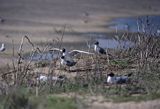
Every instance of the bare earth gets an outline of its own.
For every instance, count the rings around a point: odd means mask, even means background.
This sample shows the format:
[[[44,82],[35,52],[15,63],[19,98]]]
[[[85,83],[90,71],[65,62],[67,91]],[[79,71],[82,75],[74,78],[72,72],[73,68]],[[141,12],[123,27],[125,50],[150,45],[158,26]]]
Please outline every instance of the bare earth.
[[[63,39],[64,43],[80,43],[89,39],[85,33],[90,32],[100,32],[98,33],[105,32],[107,35],[107,32],[113,32],[106,28],[108,21],[113,18],[122,17],[136,16],[145,15],[160,15],[160,0],[0,0],[0,18],[2,18],[6,21],[0,23],[0,45],[2,42],[6,43],[6,51],[0,54],[0,62],[1,67],[6,64],[10,62],[12,51],[12,41],[14,41],[15,50],[18,50],[22,36],[27,35],[34,43],[47,42],[52,42],[53,38],[54,39],[62,37],[55,32],[58,31],[66,24],[66,30],[65,35]],[[115,104],[111,103],[93,103],[92,109],[98,109],[96,108],[103,109],[140,109],[144,108],[145,109],[160,109],[160,103],[159,99],[154,101],[150,101],[137,103],[130,102],[126,103]],[[28,51],[30,50],[30,46],[26,43],[24,46],[25,50]],[[73,34],[73,32],[76,33],[78,34]]]
[[[107,103],[109,102],[101,103],[93,103],[90,109],[99,109],[97,108],[102,109],[159,109],[160,107],[160,100],[152,100],[154,101],[149,101],[136,103],[134,102],[120,103],[109,103],[111,102]]]

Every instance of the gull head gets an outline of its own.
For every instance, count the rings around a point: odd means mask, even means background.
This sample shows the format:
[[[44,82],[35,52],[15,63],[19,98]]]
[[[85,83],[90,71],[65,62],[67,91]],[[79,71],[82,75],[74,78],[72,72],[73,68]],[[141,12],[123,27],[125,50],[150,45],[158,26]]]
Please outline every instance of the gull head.
[[[65,53],[66,51],[66,49],[64,48],[62,48],[62,52]]]
[[[93,44],[98,45],[99,45],[99,42],[97,41]]]
[[[111,72],[112,73],[107,74],[107,76],[114,77],[115,75],[115,74]]]

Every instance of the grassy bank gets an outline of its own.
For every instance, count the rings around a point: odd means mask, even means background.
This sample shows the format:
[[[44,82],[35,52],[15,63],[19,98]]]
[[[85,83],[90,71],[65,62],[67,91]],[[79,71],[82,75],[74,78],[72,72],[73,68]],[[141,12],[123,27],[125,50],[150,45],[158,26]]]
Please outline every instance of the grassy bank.
[[[66,94],[73,93],[77,95],[82,97],[87,96],[103,96],[103,101],[121,102],[134,101],[138,102],[142,101],[158,99],[160,98],[160,73],[160,59],[160,51],[159,47],[160,45],[160,41],[159,37],[156,37],[139,34],[135,34],[133,38],[128,36],[129,37],[119,37],[118,41],[125,40],[130,40],[134,42],[134,46],[124,49],[123,47],[112,49],[107,49],[107,55],[81,55],[74,58],[77,64],[69,70],[69,69],[64,66],[61,66],[60,63],[59,58],[54,59],[51,61],[44,61],[40,58],[37,63],[32,60],[32,56],[36,53],[42,54],[47,52],[51,52],[52,46],[46,45],[45,49],[38,48],[38,46],[31,41],[27,36],[23,37],[18,54],[18,58],[15,60],[11,60],[13,66],[9,66],[2,70],[1,71],[1,81],[0,85],[1,103],[1,108],[10,109],[14,109],[21,108],[30,109],[34,108],[35,109],[44,108],[49,109],[53,108],[58,109],[74,109],[78,108],[80,104],[83,105],[88,104],[88,102],[78,104],[77,100],[73,97],[58,97],[53,95],[57,94],[60,95],[66,93]],[[125,84],[110,84],[112,85],[106,83],[106,75],[111,72],[117,75],[126,75],[131,73],[132,75],[129,82]],[[49,77],[63,75],[66,77],[63,81],[56,81],[49,79],[45,81],[38,81],[37,79],[41,73]],[[32,48],[29,59],[24,59],[23,44],[23,40],[26,39]],[[63,34],[60,42],[53,42],[54,44],[56,43],[61,46],[63,38]],[[89,51],[93,51],[90,48]]]

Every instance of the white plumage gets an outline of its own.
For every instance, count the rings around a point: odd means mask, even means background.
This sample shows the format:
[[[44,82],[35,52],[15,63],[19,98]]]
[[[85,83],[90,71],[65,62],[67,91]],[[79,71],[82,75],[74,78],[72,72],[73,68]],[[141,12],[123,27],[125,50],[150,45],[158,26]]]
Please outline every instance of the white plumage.
[[[37,80],[41,82],[46,82],[50,79],[54,81],[62,81],[66,78],[63,76],[52,76],[52,77],[44,75],[39,75],[41,76],[37,77]]]
[[[5,44],[3,42],[0,48],[1,53],[2,52],[5,51]]]
[[[40,75],[37,79],[38,81],[45,82],[48,80],[48,77],[44,75]]]
[[[127,83],[129,80],[129,76],[130,78],[131,74],[119,76],[115,76],[114,73],[109,73],[107,76],[107,83],[112,84],[118,84]]]

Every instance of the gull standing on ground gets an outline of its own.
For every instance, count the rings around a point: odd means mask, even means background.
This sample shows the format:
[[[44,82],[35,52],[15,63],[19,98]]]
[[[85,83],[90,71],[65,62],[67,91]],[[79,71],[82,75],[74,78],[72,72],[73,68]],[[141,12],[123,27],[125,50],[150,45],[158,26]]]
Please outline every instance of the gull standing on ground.
[[[4,50],[6,49],[5,46],[3,42],[0,48],[0,52],[6,51]]]
[[[129,80],[129,78],[132,74],[131,73],[126,75],[119,76],[115,76],[115,74],[111,72],[111,74],[110,72],[107,76],[107,83],[112,84],[120,84],[127,83]]]
[[[106,54],[105,48],[104,50],[103,48],[99,46],[99,42],[97,42],[99,41],[95,42],[94,47],[94,51],[99,54]]]

